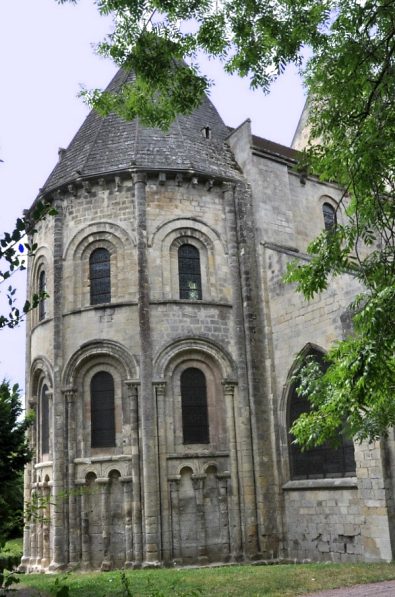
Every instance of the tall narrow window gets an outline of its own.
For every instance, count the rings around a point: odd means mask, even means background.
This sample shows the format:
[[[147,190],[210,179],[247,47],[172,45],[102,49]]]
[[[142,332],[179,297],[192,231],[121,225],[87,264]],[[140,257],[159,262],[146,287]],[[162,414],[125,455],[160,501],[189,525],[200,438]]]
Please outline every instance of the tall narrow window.
[[[91,380],[91,448],[104,447],[111,447],[115,446],[115,423],[114,400],[114,384],[113,377],[108,372],[102,371],[95,374]]]
[[[41,454],[49,454],[49,404],[48,389],[47,385],[43,385],[41,391]]]
[[[355,474],[355,467],[354,448],[353,441],[343,436],[339,447],[335,448],[327,444],[310,449],[302,452],[299,446],[292,443],[294,438],[289,433],[289,450],[291,478],[296,480],[301,479],[320,478],[341,477]],[[297,393],[297,386],[295,383],[291,389],[290,396],[288,430],[301,414],[310,410],[310,402],[305,398],[300,397]],[[325,364],[320,353],[317,352],[312,355],[320,364],[323,370],[325,369]]]
[[[336,224],[336,211],[334,207],[330,204],[328,203],[324,203],[322,207],[324,222],[325,231],[326,230],[331,230]]]
[[[188,368],[182,372],[181,377],[182,420],[183,428],[183,444],[189,444],[200,443],[204,444],[209,443],[209,430],[208,419],[207,398],[206,381],[204,373],[200,369],[194,368]]]
[[[202,298],[200,262],[200,257],[198,249],[192,245],[188,244],[184,244],[179,247],[178,252],[179,283],[180,295],[180,299],[199,300],[203,299]]]
[[[110,254],[108,250],[104,248],[98,248],[91,253],[89,262],[90,268],[90,299],[91,305],[106,303],[111,302],[111,277]]]
[[[39,275],[38,286],[38,290],[39,294],[46,292],[46,275],[45,270],[41,270],[40,274]],[[39,315],[39,321],[41,321],[45,319],[46,315],[46,300],[43,298],[40,302],[38,307]]]

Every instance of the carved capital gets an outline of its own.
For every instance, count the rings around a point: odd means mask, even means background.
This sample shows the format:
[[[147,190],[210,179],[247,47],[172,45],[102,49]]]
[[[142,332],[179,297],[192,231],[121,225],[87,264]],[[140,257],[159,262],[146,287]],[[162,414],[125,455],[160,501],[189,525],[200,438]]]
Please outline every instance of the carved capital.
[[[110,482],[110,478],[108,477],[99,477],[94,481],[99,485],[106,485]]]
[[[139,389],[140,385],[140,381],[138,380],[125,380],[125,384],[127,388],[128,395],[129,397],[137,400],[138,398]]]
[[[230,380],[225,379],[221,382],[223,386],[225,396],[233,397],[234,395],[235,386],[237,385],[237,382]]]
[[[67,402],[72,402],[75,400],[77,392],[76,388],[72,387],[70,387],[62,389],[62,392]]]
[[[28,404],[29,408],[33,410],[36,409],[37,405],[37,395],[33,396],[28,400]]]
[[[213,188],[214,184],[214,179],[209,179],[206,183],[205,187],[207,191],[209,191]]]
[[[146,185],[147,181],[147,176],[145,172],[134,172],[132,175],[133,184],[135,185],[139,183]]]
[[[235,184],[231,182],[223,182],[222,185],[222,189],[223,193],[233,193],[235,189]]]
[[[84,180],[83,182],[82,180],[82,185],[85,192],[89,194],[91,191],[91,185],[90,181],[86,180]]]
[[[165,396],[166,390],[166,382],[164,381],[159,381],[157,382],[153,382],[154,387],[158,398],[162,398]]]
[[[115,176],[115,180],[114,178],[115,184],[115,191],[118,192],[122,185],[122,178],[119,176]]]
[[[71,195],[75,196],[77,195],[77,186],[74,184],[72,183],[68,185],[67,188]]]

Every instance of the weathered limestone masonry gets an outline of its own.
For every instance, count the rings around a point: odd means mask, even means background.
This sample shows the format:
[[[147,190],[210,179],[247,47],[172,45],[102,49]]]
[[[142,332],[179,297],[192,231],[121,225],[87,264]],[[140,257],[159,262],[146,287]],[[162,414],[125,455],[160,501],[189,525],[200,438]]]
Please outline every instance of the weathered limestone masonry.
[[[334,340],[350,333],[348,307],[359,287],[351,276],[340,277],[320,296],[308,304],[281,280],[290,259],[307,260],[306,245],[335,218],[342,222],[346,216],[338,205],[341,189],[295,173],[296,151],[251,135],[249,120],[233,131],[226,127],[208,98],[191,116],[178,118],[167,134],[110,116],[89,115],[41,189],[39,198],[54,203],[58,215],[37,224],[38,249],[28,268],[28,292],[46,289],[49,296],[28,318],[26,402],[37,413],[29,438],[35,455],[25,474],[25,501],[40,505],[25,528],[22,570],[96,569],[276,559],[354,561],[390,560],[393,555],[395,442],[392,437],[377,445],[355,445],[345,439],[339,451],[325,449],[301,455],[290,443],[289,428],[299,404],[292,376],[302,356],[322,355]],[[120,71],[109,86],[116,91],[130,76]]]

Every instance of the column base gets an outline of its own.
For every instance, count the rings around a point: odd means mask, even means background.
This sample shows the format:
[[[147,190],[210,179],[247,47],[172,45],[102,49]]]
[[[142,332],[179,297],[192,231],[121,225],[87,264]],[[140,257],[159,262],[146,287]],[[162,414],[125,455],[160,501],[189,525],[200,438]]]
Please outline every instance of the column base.
[[[64,563],[59,563],[55,561],[52,561],[49,566],[48,568],[48,572],[53,573],[64,571],[66,568],[66,564]]]
[[[69,562],[67,566],[67,571],[72,571],[78,568],[80,564],[77,562],[71,561],[73,562]]]
[[[140,569],[142,566],[141,562],[126,561],[124,565],[124,568],[127,569]]]
[[[23,556],[19,565],[16,570],[20,573],[27,573],[29,568],[30,562],[30,557],[26,556]]]
[[[106,560],[102,562],[100,569],[103,572],[107,572],[112,570],[112,565],[111,561],[107,560]]]
[[[154,569],[163,567],[161,562],[156,560],[157,561],[146,561],[142,563],[141,567],[144,569]]]

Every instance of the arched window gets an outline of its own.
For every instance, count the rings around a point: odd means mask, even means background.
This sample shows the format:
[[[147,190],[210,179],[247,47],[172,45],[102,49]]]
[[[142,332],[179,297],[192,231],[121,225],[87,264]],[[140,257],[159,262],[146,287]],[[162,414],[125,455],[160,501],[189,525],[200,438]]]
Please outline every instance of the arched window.
[[[298,445],[293,444],[293,437],[289,432],[289,454],[291,478],[295,480],[304,479],[325,478],[351,476],[355,475],[355,471],[354,446],[352,440],[345,437],[341,437],[341,445],[335,448],[327,444],[310,449],[302,452]],[[300,397],[297,393],[297,385],[293,384],[291,388],[290,395],[288,423],[288,431],[294,422],[301,414],[310,410],[310,402],[305,398]],[[319,363],[322,369],[326,369],[321,352],[310,353]]]
[[[95,374],[91,380],[91,448],[104,447],[115,447],[115,423],[114,400],[114,383],[112,375],[104,370]]]
[[[38,285],[38,290],[39,294],[46,292],[46,275],[45,270],[41,270],[39,274]],[[39,321],[41,321],[45,319],[46,315],[46,300],[42,299],[39,304],[38,309],[39,317]]]
[[[44,384],[41,389],[41,398],[40,402],[41,410],[41,454],[49,454],[49,403],[48,388],[46,384]]]
[[[111,302],[111,278],[110,255],[109,251],[104,248],[98,248],[91,253],[89,262],[90,278],[90,303],[93,305]]]
[[[336,224],[336,211],[334,207],[330,204],[328,203],[324,203],[322,207],[323,216],[324,220],[324,224],[325,230],[331,230]]]
[[[183,428],[183,444],[193,444],[198,443],[205,444],[209,443],[209,433],[206,384],[206,379],[204,374],[199,368],[188,368],[182,372],[181,377],[182,422]]]
[[[198,300],[202,300],[202,293],[199,250],[191,244],[184,244],[179,247],[178,252],[179,285],[180,295],[180,299]]]

